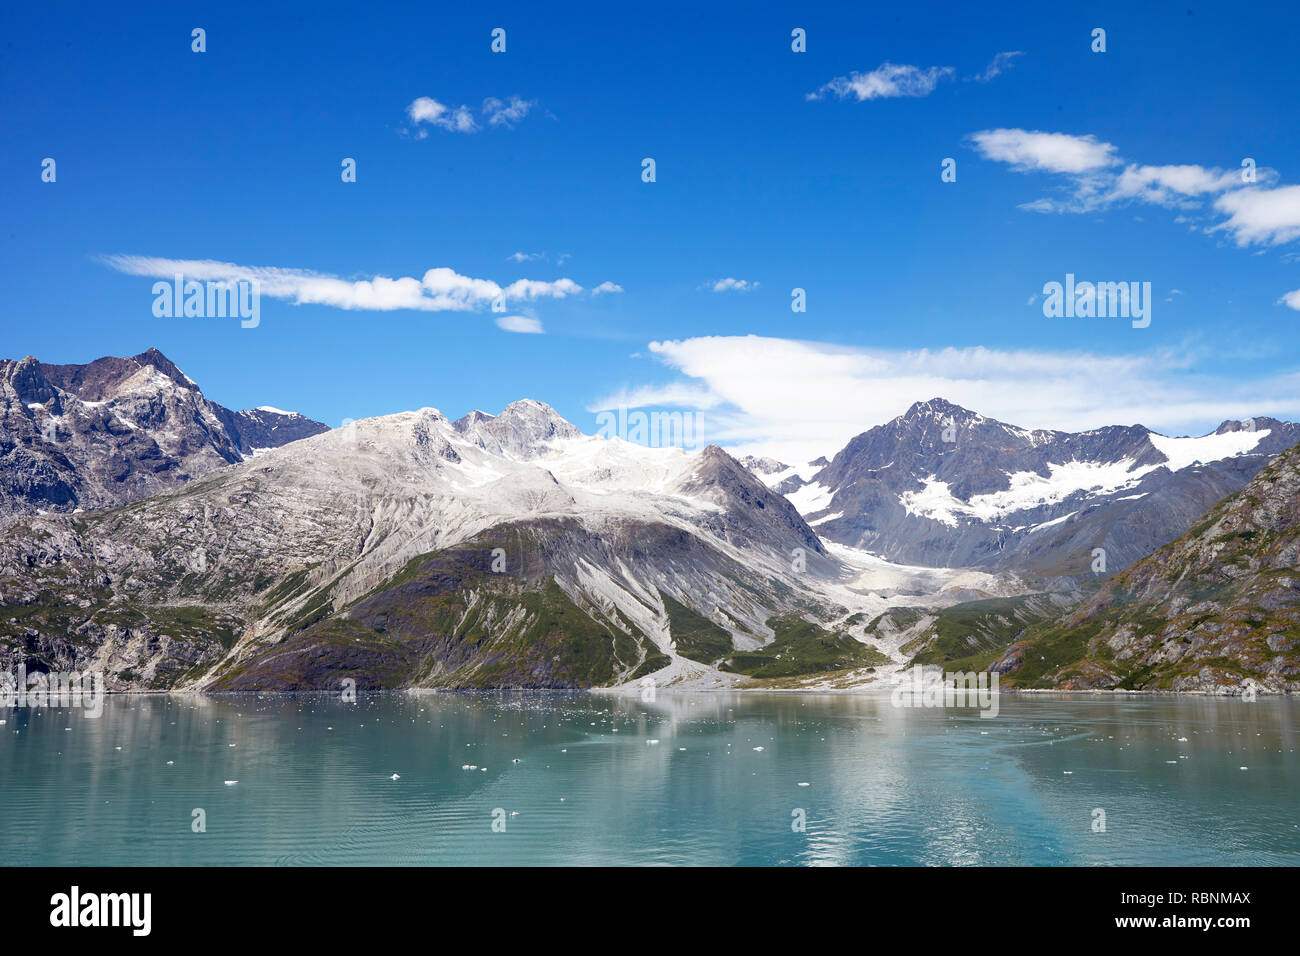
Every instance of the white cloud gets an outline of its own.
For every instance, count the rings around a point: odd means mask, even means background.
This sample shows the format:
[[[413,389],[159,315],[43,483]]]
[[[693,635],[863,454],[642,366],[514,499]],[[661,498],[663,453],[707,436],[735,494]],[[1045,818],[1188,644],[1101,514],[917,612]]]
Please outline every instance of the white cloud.
[[[1019,204],[1020,209],[1037,212],[1091,212],[1129,201],[1195,211],[1212,199],[1212,208],[1229,217],[1205,231],[1229,231],[1238,246],[1281,244],[1300,238],[1300,186],[1271,187],[1279,178],[1275,169],[1257,168],[1254,183],[1244,183],[1241,169],[1229,170],[1192,164],[1149,165],[1129,163],[1118,173],[1112,168],[1121,163],[1115,146],[1092,137],[1018,129],[995,129],[976,132],[967,138],[983,157],[1008,164],[1018,172],[1047,172],[1065,175],[1067,193],[1064,199],[1041,198]],[[1195,218],[1180,213],[1174,220],[1181,223],[1196,222]]]
[[[915,66],[886,62],[869,73],[852,72],[847,76],[836,77],[805,97],[809,100],[820,100],[828,93],[840,99],[855,98],[858,102],[880,98],[909,97],[923,97],[929,95],[935,88],[940,80],[949,77],[956,71],[951,67],[930,67],[925,69]]]
[[[1010,68],[1015,57],[1023,55],[1023,51],[1009,51],[997,53],[982,74],[972,77],[977,82],[988,82]]]
[[[1230,215],[1227,220],[1216,228],[1225,229],[1232,233],[1237,245],[1284,243],[1300,237],[1300,185],[1270,189],[1255,187],[1240,189],[1222,196],[1215,201],[1215,208]]]
[[[593,296],[603,294],[622,293],[624,290],[622,286],[610,281],[604,281],[591,290]]]
[[[735,291],[745,292],[752,291],[758,287],[758,283],[745,280],[728,277],[716,281],[711,284],[712,291],[716,292]]]
[[[517,315],[499,317],[496,321],[498,327],[509,332],[529,334],[543,334],[543,328],[541,322],[535,318]]]
[[[405,110],[418,138],[424,138],[428,131],[420,128],[423,123],[452,132],[467,133],[476,132],[480,127],[472,109],[465,105],[451,107],[424,95],[412,101]],[[537,103],[514,95],[505,100],[491,96],[484,100],[480,112],[483,120],[489,127],[514,128]]]
[[[1176,352],[1159,352],[1144,356],[972,348],[903,351],[855,349],[804,341],[754,336],[696,338],[650,343],[650,352],[682,377],[665,385],[629,386],[592,407],[673,405],[708,411],[700,420],[709,433],[706,440],[795,462],[838,451],[852,436],[903,413],[913,402],[939,396],[1013,425],[1079,430],[1111,424],[1139,423],[1173,432],[1207,430],[1226,419],[1258,415],[1292,416],[1300,407],[1300,372],[1237,385],[1213,371],[1223,364],[1217,356]]]
[[[981,131],[971,134],[969,138],[980,153],[989,159],[1008,163],[1020,171],[1045,171],[1061,173],[1083,173],[1104,168],[1117,162],[1114,145],[1098,141],[1093,135],[1078,136],[1069,134],[1001,128]]]
[[[1185,198],[1220,192],[1242,185],[1239,171],[1227,171],[1195,165],[1175,165],[1153,166],[1131,164],[1117,177],[1110,199],[1136,198],[1146,202],[1167,205]]]
[[[510,96],[507,101],[492,97],[485,99],[483,105],[482,112],[489,125],[511,128],[523,119],[532,107],[536,105],[536,101],[526,101],[518,96]]]
[[[376,276],[372,278],[351,280],[307,270],[261,266],[247,266],[211,260],[184,260],[128,255],[102,257],[105,264],[122,273],[171,280],[177,273],[193,281],[257,281],[260,296],[291,301],[295,304],[316,304],[345,309],[373,310],[466,311],[485,306],[502,295],[507,300],[559,299],[582,292],[582,287],[568,277],[549,282],[521,279],[503,287],[491,280],[468,277],[446,267],[429,268],[421,278]]]
[[[519,279],[504,288],[504,292],[507,299],[523,299],[527,300],[543,297],[560,298],[581,293],[584,289],[572,280],[565,278],[550,282],[524,279]]]
[[[1278,300],[1278,304],[1284,304],[1288,307],[1295,310],[1300,311],[1300,289],[1298,289],[1287,293]]]
[[[521,251],[517,251],[506,258],[521,263],[527,261],[537,261],[544,258],[545,253],[525,253]]]
[[[478,127],[469,108],[463,105],[453,108],[445,105],[429,97],[417,97],[407,108],[407,114],[413,125],[418,126],[424,122],[450,131],[466,133],[476,131]]]

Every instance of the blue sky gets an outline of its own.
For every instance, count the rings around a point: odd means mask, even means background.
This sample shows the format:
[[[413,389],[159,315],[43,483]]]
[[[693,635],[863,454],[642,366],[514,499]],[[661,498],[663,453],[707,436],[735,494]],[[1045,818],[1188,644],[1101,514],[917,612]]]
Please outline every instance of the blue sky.
[[[1088,4],[1070,12],[1043,5],[822,5],[624,5],[605,13],[553,14],[530,5],[370,7],[322,4],[300,15],[259,3],[123,7],[26,5],[3,12],[2,109],[4,356],[66,363],[159,347],[223,405],[289,407],[329,423],[431,404],[452,416],[530,396],[547,402],[588,432],[610,404],[699,410],[702,431],[732,448],[798,456],[834,452],[847,437],[936,394],[1021,425],[1075,428],[1136,421],[1177,433],[1206,431],[1227,417],[1300,415],[1300,123],[1300,14],[1294,4]],[[153,275],[172,275],[172,260],[267,270],[258,328],[230,319],[154,317]],[[1151,326],[1135,330],[1125,318],[1045,318],[1041,290],[1070,272],[1082,280],[1151,282]],[[519,280],[505,314],[543,334],[503,331],[490,300]],[[343,158],[357,160],[357,182],[340,181]],[[806,289],[807,312],[790,311],[793,288]],[[206,53],[191,52],[192,28],[206,30]],[[941,182],[941,161],[956,159],[957,182]],[[506,53],[490,51],[494,27],[506,29]],[[56,159],[56,182],[40,181],[44,157]],[[791,51],[793,28],[806,30],[807,52]],[[642,182],[642,158],[655,158],[656,182]],[[1254,184],[1240,179],[1245,157],[1258,165]],[[1091,51],[1096,27],[1106,29],[1106,52]]]

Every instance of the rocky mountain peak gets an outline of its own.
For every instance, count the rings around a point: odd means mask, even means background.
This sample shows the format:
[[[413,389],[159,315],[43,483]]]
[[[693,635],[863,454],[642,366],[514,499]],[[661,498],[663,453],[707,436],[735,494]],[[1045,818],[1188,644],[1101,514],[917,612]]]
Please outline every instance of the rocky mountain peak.
[[[477,409],[475,409],[453,422],[453,425],[457,431],[463,433],[474,426],[494,420],[495,416]]]
[[[581,434],[578,429],[566,420],[548,404],[532,399],[523,399],[508,404],[496,421],[515,423],[539,431],[544,431],[556,437],[577,437]]]
[[[583,434],[549,405],[533,399],[524,399],[511,403],[496,417],[475,410],[453,423],[456,430],[486,450],[524,460],[536,457],[544,452],[547,443],[558,440],[580,438]]]
[[[0,515],[43,509],[99,508],[125,504],[176,487],[196,476],[253,455],[259,451],[328,430],[327,426],[295,414],[266,410],[235,412],[207,399],[192,380],[155,347],[132,357],[106,356],[84,364],[45,364],[30,355],[20,361],[0,360]]]
[[[749,455],[740,459],[740,463],[751,472],[761,475],[772,475],[788,470],[790,466],[776,459],[769,457],[760,457]]]
[[[1219,435],[1237,432],[1260,432],[1273,430],[1283,424],[1279,420],[1269,417],[1257,417],[1241,420],[1224,420],[1213,433]]]
[[[984,416],[940,397],[936,397],[927,401],[914,403],[900,418],[904,421],[913,421],[938,418],[946,419],[950,417],[959,422],[972,421],[984,421]]]

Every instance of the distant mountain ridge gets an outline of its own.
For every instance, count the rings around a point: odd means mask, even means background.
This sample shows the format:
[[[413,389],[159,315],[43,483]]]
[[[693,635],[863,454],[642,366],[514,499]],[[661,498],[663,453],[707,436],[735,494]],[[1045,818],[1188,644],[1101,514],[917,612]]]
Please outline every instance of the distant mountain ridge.
[[[931,656],[928,662],[955,668],[995,669],[1013,686],[1080,690],[1113,689],[1190,691],[1239,695],[1254,690],[1275,693],[1300,693],[1300,449],[1299,445],[1279,454],[1242,489],[1215,506],[1182,536],[1108,580],[1097,593],[1077,607],[1035,622],[997,649],[982,647],[970,658],[971,645],[949,643],[949,656]]]
[[[104,357],[85,364],[45,364],[31,356],[18,360],[0,360],[0,517],[39,510],[63,511],[87,510],[124,504],[179,485],[216,468],[239,462],[264,450],[328,430],[328,426],[295,413],[263,408],[235,412],[206,398],[197,385],[156,348],[132,357]]]
[[[1105,551],[1108,572],[1115,572],[1181,534],[1209,507],[1244,485],[1277,453],[1300,442],[1300,425],[1269,418],[1227,422],[1200,438],[1168,438],[1139,425],[1105,427],[1078,433],[1022,428],[1002,423],[939,398],[913,404],[903,415],[857,435],[825,466],[799,468],[753,459],[749,467],[771,487],[787,495],[818,534],[834,542],[870,551],[895,562],[944,567],[975,567],[1009,570],[1044,578],[1091,572],[1095,548]]]

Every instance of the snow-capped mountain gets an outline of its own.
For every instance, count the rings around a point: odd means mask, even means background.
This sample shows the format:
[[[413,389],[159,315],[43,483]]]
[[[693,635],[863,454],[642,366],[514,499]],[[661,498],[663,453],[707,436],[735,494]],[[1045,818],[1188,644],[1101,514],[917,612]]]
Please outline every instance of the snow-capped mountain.
[[[333,688],[348,677],[365,686],[581,686],[686,678],[724,684],[748,674],[784,676],[842,667],[871,668],[892,658],[866,642],[863,628],[902,592],[910,602],[942,604],[1017,590],[1017,582],[986,574],[897,567],[844,547],[827,548],[788,501],[715,446],[694,453],[584,435],[543,403],[523,400],[494,416],[476,412],[454,423],[432,408],[364,420],[270,450],[123,509],[24,518],[0,538],[0,646],[65,667],[100,667],[118,687]]]
[[[131,358],[106,357],[83,365],[50,365],[29,356],[19,361],[0,360],[0,516],[39,509],[66,511],[123,504],[184,483],[215,468],[241,461],[257,452],[327,430],[327,426],[297,414],[267,407],[235,412],[207,399],[195,383],[155,348]]]
[[[940,399],[913,404],[904,415],[856,436],[828,463],[809,474],[807,469],[751,465],[764,481],[785,492],[818,534],[829,540],[874,552],[892,561],[931,566],[1001,568],[1042,576],[1089,573],[1098,548],[1105,550],[1108,572],[1115,572],[1181,534],[1214,503],[1245,485],[1270,457],[1300,441],[1300,425],[1268,418],[1226,422],[1207,436],[1170,438],[1139,425],[1107,427],[1080,433],[1026,429],[999,422]]]

